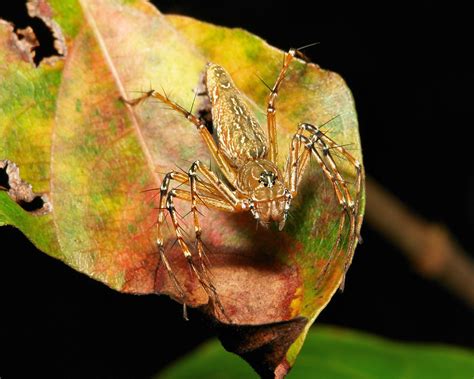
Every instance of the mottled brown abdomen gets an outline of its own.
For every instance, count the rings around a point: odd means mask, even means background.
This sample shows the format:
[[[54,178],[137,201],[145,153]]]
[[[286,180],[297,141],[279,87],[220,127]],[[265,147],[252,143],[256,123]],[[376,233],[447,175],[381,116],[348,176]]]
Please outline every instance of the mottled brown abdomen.
[[[219,150],[226,156],[234,167],[240,167],[250,160],[265,158],[268,150],[268,145],[266,136],[254,115],[242,99],[241,95],[234,85],[228,73],[220,65],[209,63],[207,69],[207,88],[212,106],[212,116],[214,129]]]

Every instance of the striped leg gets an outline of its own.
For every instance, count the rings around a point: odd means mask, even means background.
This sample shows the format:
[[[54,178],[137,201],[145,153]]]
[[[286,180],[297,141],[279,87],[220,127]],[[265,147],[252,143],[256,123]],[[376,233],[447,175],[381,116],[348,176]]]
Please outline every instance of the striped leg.
[[[278,91],[280,86],[284,79],[287,71],[297,51],[294,49],[290,49],[289,52],[285,53],[283,65],[278,76],[276,81],[268,97],[267,104],[267,126],[269,142],[269,150],[268,159],[273,162],[276,163],[278,151],[276,136],[276,99],[278,95]]]
[[[192,271],[196,276],[199,282],[208,295],[212,304],[216,305],[224,316],[228,318],[220,301],[215,287],[212,283],[209,270],[206,264],[206,257],[201,237],[202,231],[199,219],[198,203],[210,207],[231,212],[238,212],[243,210],[242,200],[238,199],[228,187],[222,183],[214,173],[199,161],[195,161],[191,167],[187,175],[174,171],[165,175],[160,191],[160,203],[158,219],[158,237],[157,241],[161,256],[167,270],[174,284],[185,301],[184,293],[169,264],[164,253],[162,229],[165,217],[165,210],[169,212],[178,243]],[[191,211],[193,215],[196,248],[198,255],[196,260],[184,237],[184,231],[179,222],[174,203],[175,198],[183,199],[191,203]],[[183,184],[189,184],[189,191],[176,188],[170,189],[171,179]],[[198,171],[208,182],[201,181],[197,176]]]
[[[149,98],[154,98],[167,105],[172,109],[181,114],[195,126],[208,148],[211,154],[222,172],[230,183],[235,184],[236,182],[236,171],[228,162],[225,156],[220,152],[212,135],[206,127],[206,123],[178,104],[172,101],[166,96],[154,90],[150,90],[141,97],[131,100],[123,100],[129,105],[134,106]]]
[[[283,65],[267,99],[267,127],[269,142],[269,152],[268,159],[274,163],[277,163],[278,147],[276,137],[276,98],[277,98],[279,89],[285,77],[291,63],[296,56],[306,60],[307,58],[301,51],[301,50],[316,44],[311,44],[296,49],[292,47],[284,56]]]
[[[357,215],[359,210],[365,174],[362,166],[358,160],[354,157],[342,146],[338,144],[324,133],[316,126],[308,124],[302,124],[303,128],[309,131],[313,136],[312,138],[319,146],[330,167],[342,189],[345,195],[348,210],[354,217],[354,223],[356,236],[356,240],[361,240],[360,235],[361,220]],[[346,182],[342,177],[331,154],[331,150],[338,151],[342,156],[348,160],[350,164],[354,167],[356,171],[355,200],[353,200],[350,193]]]
[[[324,174],[330,181],[337,199],[343,211],[339,220],[338,236],[327,263],[322,271],[319,281],[323,279],[329,267],[329,263],[339,254],[339,246],[342,236],[347,216],[349,220],[349,242],[348,247],[350,255],[346,260],[344,269],[344,273],[346,272],[352,259],[354,245],[360,237],[359,236],[361,221],[358,215],[364,173],[362,167],[358,161],[345,149],[327,136],[317,127],[308,124],[301,124],[291,143],[289,157],[286,168],[286,182],[293,194],[296,194],[297,188],[308,162],[308,156],[313,156],[322,169]],[[331,153],[332,148],[339,151],[353,166],[356,170],[356,200],[354,201],[345,181],[340,173]],[[310,134],[309,138],[303,134],[304,131]],[[344,284],[344,278],[341,284],[341,290]]]
[[[187,321],[187,312],[186,308],[187,298],[185,292],[182,288],[171,267],[165,253],[164,248],[163,226],[165,219],[165,208],[171,213],[171,208],[169,207],[168,198],[169,189],[171,180],[175,179],[178,173],[174,172],[170,172],[165,175],[160,188],[160,195],[158,216],[157,223],[157,239],[156,241],[160,255],[161,261],[163,263],[172,282],[180,296],[183,304],[183,316]],[[181,231],[179,231],[180,235]],[[177,236],[178,232],[176,232]]]

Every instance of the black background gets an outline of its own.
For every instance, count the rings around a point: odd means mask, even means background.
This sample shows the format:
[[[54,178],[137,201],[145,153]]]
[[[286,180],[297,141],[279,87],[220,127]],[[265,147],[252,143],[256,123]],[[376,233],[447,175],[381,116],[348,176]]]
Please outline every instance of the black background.
[[[356,5],[347,6],[341,3],[312,2],[314,8],[310,9],[307,2],[292,1],[282,5],[267,1],[215,2],[155,1],[163,13],[179,13],[217,24],[247,29],[283,50],[317,41],[322,43],[304,52],[315,62],[342,75],[351,89],[356,101],[367,172],[400,198],[414,211],[432,221],[447,225],[466,250],[473,251],[474,201],[474,178],[471,141],[474,75],[471,54],[473,34],[469,11],[450,1],[449,6],[420,2],[415,5],[396,2],[390,6]],[[191,322],[182,321],[181,307],[165,297],[124,295],[115,292],[39,252],[15,228],[0,228],[0,347],[0,374],[2,378],[21,377],[29,373],[52,377],[145,378],[212,335],[196,312],[191,312]],[[437,342],[474,347],[473,314],[467,307],[438,285],[420,278],[396,248],[388,243],[366,224],[363,228],[364,244],[358,248],[343,294],[337,294],[319,318],[319,323],[329,323],[366,331],[399,340]],[[42,24],[27,18],[21,0],[9,7],[0,5],[0,16],[12,20],[20,27],[33,23],[38,34],[43,37]],[[46,55],[50,54],[47,40],[42,40]]]

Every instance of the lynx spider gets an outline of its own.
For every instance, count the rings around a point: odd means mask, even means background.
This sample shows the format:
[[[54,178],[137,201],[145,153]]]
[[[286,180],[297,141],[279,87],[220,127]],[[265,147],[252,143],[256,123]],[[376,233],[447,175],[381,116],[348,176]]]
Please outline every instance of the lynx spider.
[[[178,243],[192,271],[211,300],[211,304],[216,304],[222,313],[226,316],[215,287],[212,283],[201,236],[202,232],[197,204],[228,212],[249,212],[262,226],[268,226],[272,221],[278,224],[279,231],[284,228],[292,200],[296,195],[310,157],[315,159],[326,178],[330,181],[341,210],[338,234],[329,262],[337,252],[347,217],[349,221],[349,233],[347,249],[350,253],[346,260],[345,271],[351,262],[354,246],[360,239],[359,233],[361,222],[358,212],[364,179],[364,171],[359,161],[342,146],[337,143],[317,126],[301,122],[290,144],[289,153],[283,173],[277,165],[276,112],[276,97],[294,56],[306,59],[299,49],[290,49],[285,55],[282,67],[267,100],[267,136],[264,132],[232,81],[230,76],[220,65],[208,63],[205,74],[207,93],[210,100],[215,139],[206,126],[206,122],[159,92],[152,89],[139,98],[126,102],[131,105],[135,105],[148,98],[156,99],[182,115],[196,127],[226,181],[221,180],[213,171],[200,161],[195,161],[187,173],[174,170],[165,174],[160,189],[159,210],[157,224],[157,243],[161,260],[184,303],[184,317],[186,318],[186,295],[174,273],[165,254],[162,228],[165,220],[165,210],[169,213]],[[183,235],[174,204],[175,198],[190,202],[193,217],[197,258],[193,255]],[[354,200],[330,150],[338,151],[356,170],[355,195]],[[189,191],[171,186],[172,181],[189,186]],[[321,275],[328,269],[326,265]]]

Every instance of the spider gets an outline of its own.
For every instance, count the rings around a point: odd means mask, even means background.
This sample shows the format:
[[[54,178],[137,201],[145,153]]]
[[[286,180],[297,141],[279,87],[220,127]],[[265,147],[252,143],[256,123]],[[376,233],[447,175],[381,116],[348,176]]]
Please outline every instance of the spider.
[[[199,160],[194,162],[187,173],[174,170],[166,173],[161,183],[157,223],[157,243],[161,260],[183,301],[185,319],[186,315],[186,295],[174,273],[165,253],[163,233],[163,226],[167,212],[170,216],[178,243],[192,271],[211,300],[226,315],[210,277],[202,239],[202,230],[199,218],[198,204],[226,212],[249,212],[258,223],[266,227],[273,223],[281,230],[285,227],[292,200],[296,195],[310,157],[314,158],[326,178],[330,181],[341,210],[338,234],[329,262],[338,249],[346,220],[349,220],[348,256],[345,271],[350,263],[355,245],[360,238],[359,233],[361,222],[358,212],[364,177],[363,167],[358,160],[317,126],[307,123],[300,123],[291,141],[285,167],[281,170],[277,164],[276,113],[276,101],[278,92],[292,61],[295,57],[306,58],[298,49],[292,49],[285,53],[282,67],[267,100],[267,133],[265,133],[224,68],[214,63],[207,63],[204,80],[210,102],[212,121],[215,135],[211,134],[204,119],[193,114],[164,95],[154,90],[149,91],[139,98],[126,102],[132,106],[148,98],[156,99],[182,115],[193,124],[204,141],[224,178],[224,180]],[[184,238],[175,207],[175,198],[190,202],[194,226],[196,256]],[[342,176],[333,157],[332,151],[338,151],[356,170],[355,197],[351,195],[347,182]],[[190,186],[188,190],[172,187],[172,181]]]

